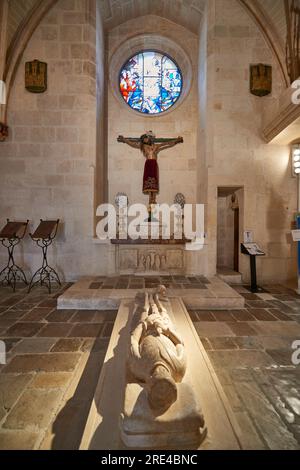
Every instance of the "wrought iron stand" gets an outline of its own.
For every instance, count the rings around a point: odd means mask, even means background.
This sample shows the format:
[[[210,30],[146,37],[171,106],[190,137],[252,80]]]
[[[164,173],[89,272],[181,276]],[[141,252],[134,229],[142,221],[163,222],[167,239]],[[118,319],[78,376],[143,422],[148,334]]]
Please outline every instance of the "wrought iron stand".
[[[48,248],[53,242],[56,236],[59,224],[59,220],[55,221],[45,221],[41,220],[39,226],[33,235],[29,234],[32,239],[42,250],[43,256],[43,260],[42,267],[36,271],[36,272],[32,277],[29,287],[28,292],[30,292],[32,288],[38,284],[42,286],[47,286],[50,295],[51,291],[51,281],[55,282],[61,287],[61,282],[58,274],[48,263],[47,256]]]
[[[21,281],[28,285],[27,279],[25,274],[22,268],[17,265],[14,260],[14,249],[21,241],[25,236],[29,221],[25,222],[11,222],[7,218],[7,224],[2,230],[0,234],[0,239],[2,244],[8,251],[8,262],[6,266],[0,273],[0,279],[1,285],[7,285],[13,288],[15,293],[17,281]]]

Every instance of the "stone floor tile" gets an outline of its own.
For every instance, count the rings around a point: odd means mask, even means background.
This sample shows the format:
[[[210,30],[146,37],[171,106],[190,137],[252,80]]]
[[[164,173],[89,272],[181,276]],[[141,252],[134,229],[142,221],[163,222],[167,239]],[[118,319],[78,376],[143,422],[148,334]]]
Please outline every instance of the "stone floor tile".
[[[103,323],[107,321],[109,321],[114,322],[116,318],[118,311],[116,310],[101,310],[97,311],[96,311],[92,321],[94,323]]]
[[[257,309],[266,308],[270,308],[269,302],[268,304],[267,301],[257,300],[247,300],[246,305],[247,303],[247,307],[249,306],[250,309],[254,308]],[[251,314],[251,309],[250,312]]]
[[[69,321],[77,311],[78,310],[59,310],[55,309],[46,317],[46,321],[50,323],[51,322],[57,323],[61,322],[64,323]]]
[[[89,289],[93,290],[97,290],[101,287],[103,283],[101,282],[94,282],[90,284]]]
[[[239,348],[235,342],[235,338],[221,337],[218,337],[214,338],[210,338],[210,343],[212,351],[213,350],[235,350]]]
[[[103,328],[103,324],[81,323],[75,325],[70,332],[68,336],[71,337],[79,337],[86,338],[90,337],[93,338],[99,336],[100,336],[101,332]]]
[[[0,327],[3,328],[1,327],[8,329],[8,328],[16,323],[16,320],[10,319],[9,320],[0,318]]]
[[[249,310],[243,309],[241,310],[232,310],[231,313],[235,320],[239,322],[249,322],[256,321],[256,318],[251,314]]]
[[[227,322],[227,326],[230,328],[234,335],[239,336],[256,336],[257,334],[256,329],[255,331],[252,326],[255,323],[251,323],[251,327],[248,323],[242,322],[231,323]]]
[[[77,352],[82,344],[82,339],[76,338],[65,338],[57,341],[53,347],[51,349],[52,352]]]
[[[244,369],[236,368],[238,369],[234,369],[230,370],[230,373],[231,381],[235,383],[236,382],[252,382],[253,380],[253,376],[251,370],[252,369]]]
[[[48,388],[62,389],[66,387],[70,381],[72,377],[72,373],[63,372],[59,372],[51,373],[37,373],[31,382],[28,387],[29,388],[50,389]]]
[[[21,338],[9,338],[5,337],[0,340],[4,341],[6,350],[7,353],[11,351],[12,349],[16,347],[16,346],[21,340]]]
[[[28,313],[22,317],[22,321],[37,322],[39,322],[45,319],[49,313],[54,309],[50,308],[34,308]]]
[[[281,312],[277,309],[269,309],[269,312],[275,317],[279,320],[282,321],[294,321],[289,316]]]
[[[283,322],[279,321],[277,322],[257,322],[252,324],[252,328],[254,328],[258,335],[265,336],[286,337],[286,336],[295,338],[300,337],[300,325],[295,322]]]
[[[265,301],[275,300],[275,297],[272,295],[268,293],[258,293],[260,294],[256,294],[259,299]]]
[[[261,300],[256,294],[250,293],[241,293],[242,297],[243,297],[248,301],[257,301]]]
[[[251,314],[259,321],[277,321],[278,319],[265,309],[251,309]]]
[[[15,310],[7,310],[9,311],[5,312],[1,318],[7,320],[21,321],[22,321],[22,318],[29,312],[26,310],[19,311]]]
[[[239,349],[252,350],[262,350],[264,349],[262,344],[259,338],[257,337],[245,336],[243,337],[238,337],[234,338],[234,340]]]
[[[41,337],[51,337],[55,338],[66,337],[72,328],[72,324],[68,323],[50,323],[52,324],[42,325],[44,327],[39,331],[38,336]]]
[[[62,392],[60,390],[52,389],[35,389],[33,388],[24,392],[12,410],[11,410],[3,424],[3,428],[8,429],[33,431],[37,431],[40,429],[45,429],[50,422],[57,409],[60,400],[62,396]]]
[[[274,365],[274,362],[268,355],[261,351],[251,350],[236,350],[234,351],[208,351],[208,354],[213,363],[214,366],[218,368],[222,368],[222,367],[230,369],[237,368],[242,368],[246,367],[250,368],[255,367],[265,367],[269,366]]]
[[[55,344],[56,340],[55,338],[43,338],[36,337],[32,338],[26,338],[19,342],[14,348],[14,353],[20,355],[20,354],[43,353],[49,352],[52,346]]]
[[[286,349],[270,349],[272,350],[266,349],[266,353],[273,358],[276,363],[277,364],[281,366],[291,366],[293,365],[292,360],[292,350],[290,351]]]
[[[1,298],[0,300],[0,304],[3,308],[3,306],[9,307],[15,305],[23,299],[23,296],[19,296],[15,295],[16,296],[12,296],[5,298]]]
[[[216,322],[216,319],[212,313],[213,312],[202,310],[197,310],[196,312],[198,319],[198,321],[212,322]]]
[[[234,385],[230,384],[230,385],[223,384],[223,389],[225,393],[233,411],[236,412],[240,412],[244,411],[244,406],[239,397],[235,389]]]
[[[36,335],[41,329],[44,325],[41,323],[33,323],[19,322],[17,323],[16,323],[7,330],[6,335],[8,337],[28,337]]]
[[[209,338],[214,337],[224,337],[235,336],[230,327],[224,322],[195,322],[194,325],[200,337],[205,337]]]
[[[199,321],[199,317],[197,316],[197,312],[193,310],[189,310],[188,312],[192,321],[193,322],[195,322]]]
[[[101,335],[102,337],[106,338],[110,338],[111,335],[113,330],[114,324],[115,323],[110,322],[106,322],[104,325]]]
[[[95,317],[96,311],[97,310],[79,310],[72,318],[72,323],[87,323],[92,322],[94,317]]]
[[[275,308],[279,310],[283,313],[288,313],[286,314],[293,313],[294,313],[294,309],[288,305],[289,304],[277,300],[276,302],[275,300],[270,302],[267,308]]]
[[[57,300],[55,299],[50,298],[45,300],[40,303],[39,302],[39,307],[50,307],[55,308],[57,305]]]
[[[293,435],[283,423],[280,417],[272,405],[261,390],[256,384],[248,382],[249,383],[236,383],[235,385],[239,394],[247,408],[248,412],[256,425],[268,446],[272,450],[299,450],[300,447]]]
[[[106,352],[108,347],[109,342],[109,338],[99,338],[99,337],[95,339],[85,339],[81,347],[81,351],[85,352],[87,351],[95,353],[98,352]]]
[[[212,347],[208,339],[203,337],[200,337],[201,342],[205,349],[207,351],[212,349]]]
[[[227,310],[221,311],[223,310],[213,310],[212,313],[216,320],[216,321],[225,322],[234,322],[236,321],[234,317],[231,313],[231,311]]]
[[[295,339],[295,337],[289,337],[263,336],[259,336],[259,341],[261,342],[263,349],[267,349],[271,350],[276,349],[285,349],[289,351],[291,351],[291,346]]]
[[[11,362],[2,370],[2,374],[5,373],[13,373],[42,372],[53,372],[57,371],[68,372],[74,370],[80,358],[80,354],[76,353],[49,353],[47,354],[37,354],[19,355],[13,358]]]
[[[268,450],[267,444],[263,441],[255,427],[247,412],[245,411],[239,411],[235,413],[235,417],[242,431],[240,437],[243,450],[252,450],[256,451],[263,450]]]
[[[32,380],[33,376],[32,374],[0,374],[0,422],[7,413],[8,413],[23,392],[30,381]]]
[[[37,441],[38,437],[38,433],[31,432],[4,430],[0,430],[0,450],[33,450]]]

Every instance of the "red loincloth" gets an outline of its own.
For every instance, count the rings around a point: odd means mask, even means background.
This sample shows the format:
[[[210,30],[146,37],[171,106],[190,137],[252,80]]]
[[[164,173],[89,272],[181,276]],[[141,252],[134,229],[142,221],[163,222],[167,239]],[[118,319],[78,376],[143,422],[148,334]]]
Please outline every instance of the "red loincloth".
[[[158,193],[159,191],[159,168],[156,160],[154,159],[147,159],[145,164],[143,182],[143,193],[146,194],[151,193],[149,192]]]

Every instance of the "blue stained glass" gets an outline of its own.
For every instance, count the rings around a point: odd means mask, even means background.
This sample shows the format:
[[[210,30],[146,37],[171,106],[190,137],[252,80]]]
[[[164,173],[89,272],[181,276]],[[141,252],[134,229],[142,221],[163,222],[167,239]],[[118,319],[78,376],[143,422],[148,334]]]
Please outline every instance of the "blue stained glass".
[[[182,76],[180,70],[173,60],[167,56],[155,51],[147,51],[138,54],[128,60],[121,70],[120,77],[120,90],[124,99],[131,108],[142,113],[151,114],[159,114],[169,109],[179,99],[182,89]]]

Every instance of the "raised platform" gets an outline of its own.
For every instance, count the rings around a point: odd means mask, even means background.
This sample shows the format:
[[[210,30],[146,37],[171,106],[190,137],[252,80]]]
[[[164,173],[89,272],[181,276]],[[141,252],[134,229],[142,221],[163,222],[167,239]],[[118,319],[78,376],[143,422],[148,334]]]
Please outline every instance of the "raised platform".
[[[161,284],[167,287],[169,297],[181,297],[186,307],[192,309],[198,309],[207,310],[211,309],[232,310],[244,308],[245,299],[227,284],[217,277],[207,278],[200,276],[193,277],[175,276],[146,277],[128,276],[104,278],[106,277],[86,277],[76,283],[58,298],[58,309],[102,310],[119,308],[120,304],[123,299],[134,299],[138,291],[154,288]]]
[[[228,284],[235,285],[242,284],[242,277],[241,273],[235,271],[229,268],[222,267],[218,267],[217,270],[218,277]]]
[[[92,404],[80,447],[81,450],[100,450],[104,449],[117,450],[123,450],[127,449],[120,439],[120,416],[123,410],[126,376],[126,355],[131,329],[131,320],[134,310],[134,301],[122,301],[114,327],[109,345]],[[239,450],[241,446],[239,437],[240,431],[221,385],[216,376],[210,361],[190,319],[189,315],[181,299],[170,299],[168,310],[172,320],[184,341],[188,360],[188,366],[185,380],[191,384],[204,414],[206,424],[208,432],[207,436],[200,446],[199,450]],[[169,443],[168,449],[187,450],[182,438],[181,443]],[[156,449],[160,448],[158,444]]]

